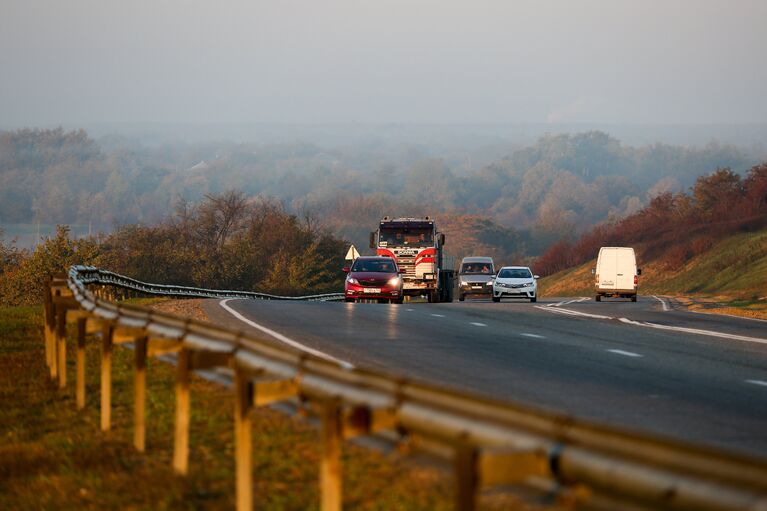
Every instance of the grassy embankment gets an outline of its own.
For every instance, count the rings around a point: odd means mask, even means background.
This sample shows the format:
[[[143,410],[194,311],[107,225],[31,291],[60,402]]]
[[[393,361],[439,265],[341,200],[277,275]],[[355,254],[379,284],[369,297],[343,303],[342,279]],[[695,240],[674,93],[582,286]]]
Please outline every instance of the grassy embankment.
[[[47,377],[41,331],[41,308],[0,308],[0,509],[27,510],[50,509],[234,509],[234,492],[232,401],[228,390],[198,378],[193,378],[190,472],[187,477],[175,476],[171,468],[174,400],[173,391],[173,368],[159,361],[151,361],[148,369],[147,416],[147,454],[138,453],[132,446],[132,352],[118,347],[113,354],[113,430],[105,433],[99,430],[99,342],[89,342],[87,353],[87,408],[79,413],[75,407],[73,353],[68,357],[69,387],[61,392]],[[258,509],[316,509],[318,505],[318,431],[310,425],[264,408],[254,414],[254,450],[255,500]],[[346,444],[344,458],[344,508],[349,509],[448,509],[451,505],[450,478],[434,469],[415,466],[396,454],[386,455]]]
[[[733,313],[756,317],[767,317],[767,229],[754,233],[740,233],[715,243],[708,250],[686,262],[682,267],[672,271],[662,259],[638,261],[643,273],[640,279],[640,294],[655,294],[671,296],[692,307],[718,312]],[[597,264],[595,259],[587,263],[541,279],[541,296],[591,296],[593,292],[593,277],[590,270]],[[635,247],[640,254],[642,247]]]

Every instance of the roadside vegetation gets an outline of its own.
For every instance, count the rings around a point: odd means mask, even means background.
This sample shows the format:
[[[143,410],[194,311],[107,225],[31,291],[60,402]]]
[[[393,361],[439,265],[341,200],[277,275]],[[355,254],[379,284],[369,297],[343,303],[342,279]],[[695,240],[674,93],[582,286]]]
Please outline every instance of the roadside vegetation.
[[[116,348],[113,357],[113,430],[102,433],[99,428],[99,342],[90,342],[87,352],[87,405],[85,411],[77,412],[73,384],[61,392],[48,379],[41,336],[42,316],[40,307],[0,308],[0,442],[0,510],[72,509],[234,509],[234,480],[232,406],[229,390],[195,377],[191,386],[192,400],[190,473],[187,477],[175,476],[171,468],[174,401],[173,387],[174,371],[167,363],[151,360],[148,369],[147,416],[147,454],[138,453],[132,446],[132,351]],[[318,430],[311,425],[268,409],[259,409],[254,415],[254,469],[255,501],[260,510],[309,510],[318,508]],[[438,470],[409,463],[397,454],[383,454],[347,444],[344,456],[344,506],[349,509],[381,510],[388,509],[419,510],[451,509],[450,479]],[[70,383],[74,377],[73,352],[69,358]]]
[[[758,311],[767,309],[767,163],[751,168],[744,180],[728,169],[720,169],[710,175],[700,177],[688,193],[662,194],[640,211],[620,221],[596,227],[573,243],[561,242],[551,247],[535,264],[536,271],[547,277],[542,280],[542,292],[548,295],[593,294],[593,278],[591,272],[600,246],[633,246],[637,252],[638,264],[643,271],[640,281],[640,292],[671,295],[695,295],[702,305],[712,301],[727,302],[731,308]]]
[[[0,305],[16,305],[40,303],[45,282],[50,275],[65,272],[71,264],[93,265],[145,281],[210,288],[248,290],[290,295],[333,292],[342,287],[342,271],[345,243],[314,224],[310,218],[303,219],[287,213],[280,205],[271,201],[246,198],[242,193],[230,191],[219,195],[209,195],[199,204],[178,203],[175,213],[167,219],[152,226],[138,224],[121,227],[108,236],[72,239],[67,227],[60,225],[55,236],[44,240],[33,251],[20,249],[13,244],[0,243]]]

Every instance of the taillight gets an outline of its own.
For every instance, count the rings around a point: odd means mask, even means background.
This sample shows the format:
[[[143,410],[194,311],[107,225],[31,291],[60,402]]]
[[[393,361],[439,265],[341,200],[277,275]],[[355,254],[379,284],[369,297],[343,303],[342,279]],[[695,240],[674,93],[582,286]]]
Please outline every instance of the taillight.
[[[638,276],[635,275],[634,278],[634,285],[637,286],[638,284]]]
[[[599,281],[599,274],[596,274],[595,277],[595,281],[598,285]]]

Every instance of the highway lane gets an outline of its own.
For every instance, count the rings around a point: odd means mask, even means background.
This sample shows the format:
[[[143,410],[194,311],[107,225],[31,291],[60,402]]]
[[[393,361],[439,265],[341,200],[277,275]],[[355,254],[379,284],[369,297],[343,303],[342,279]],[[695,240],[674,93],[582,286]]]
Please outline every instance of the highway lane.
[[[213,300],[205,302],[206,311],[213,322],[266,335],[245,321],[253,322],[288,341],[298,341],[308,348],[353,364],[369,366],[393,373],[564,412],[587,418],[767,457],[767,323],[671,310],[653,297],[641,297],[637,303],[623,302],[563,299],[541,300],[537,303],[468,301],[463,303],[383,305],[309,302],[293,303],[231,299],[225,303],[239,318]],[[646,326],[647,321],[657,325],[709,331],[752,340],[742,340]]]

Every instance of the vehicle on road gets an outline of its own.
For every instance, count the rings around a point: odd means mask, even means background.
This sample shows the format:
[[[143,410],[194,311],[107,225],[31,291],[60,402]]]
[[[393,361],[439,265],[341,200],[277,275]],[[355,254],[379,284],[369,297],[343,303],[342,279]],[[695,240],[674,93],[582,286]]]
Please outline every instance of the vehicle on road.
[[[445,235],[437,231],[434,219],[427,217],[421,218],[396,218],[384,217],[379,224],[378,230],[370,233],[370,247],[376,249],[377,256],[390,256],[402,271],[403,289],[404,296],[426,296],[429,302],[452,302],[455,274],[453,258],[446,256],[443,251],[445,243]]]
[[[464,301],[467,296],[471,295],[488,296],[492,296],[493,284],[495,273],[493,259],[490,257],[480,257],[476,256],[463,258],[459,271],[459,284],[458,288],[459,296],[459,301]]]
[[[344,267],[344,272],[348,273],[345,282],[344,293],[346,302],[351,302],[374,299],[380,302],[403,303],[403,280],[401,276],[402,272],[393,258],[380,256],[365,256],[356,258],[351,267]]]
[[[635,253],[632,247],[600,247],[596,268],[591,270],[595,277],[595,299],[598,303],[602,297],[617,297],[630,298],[632,302],[637,302],[638,284],[638,277],[641,273],[641,269],[637,268]]]
[[[492,285],[492,300],[499,303],[502,298],[525,298],[533,302],[537,302],[537,283],[538,275],[534,275],[529,267],[523,266],[505,266],[500,269]]]

